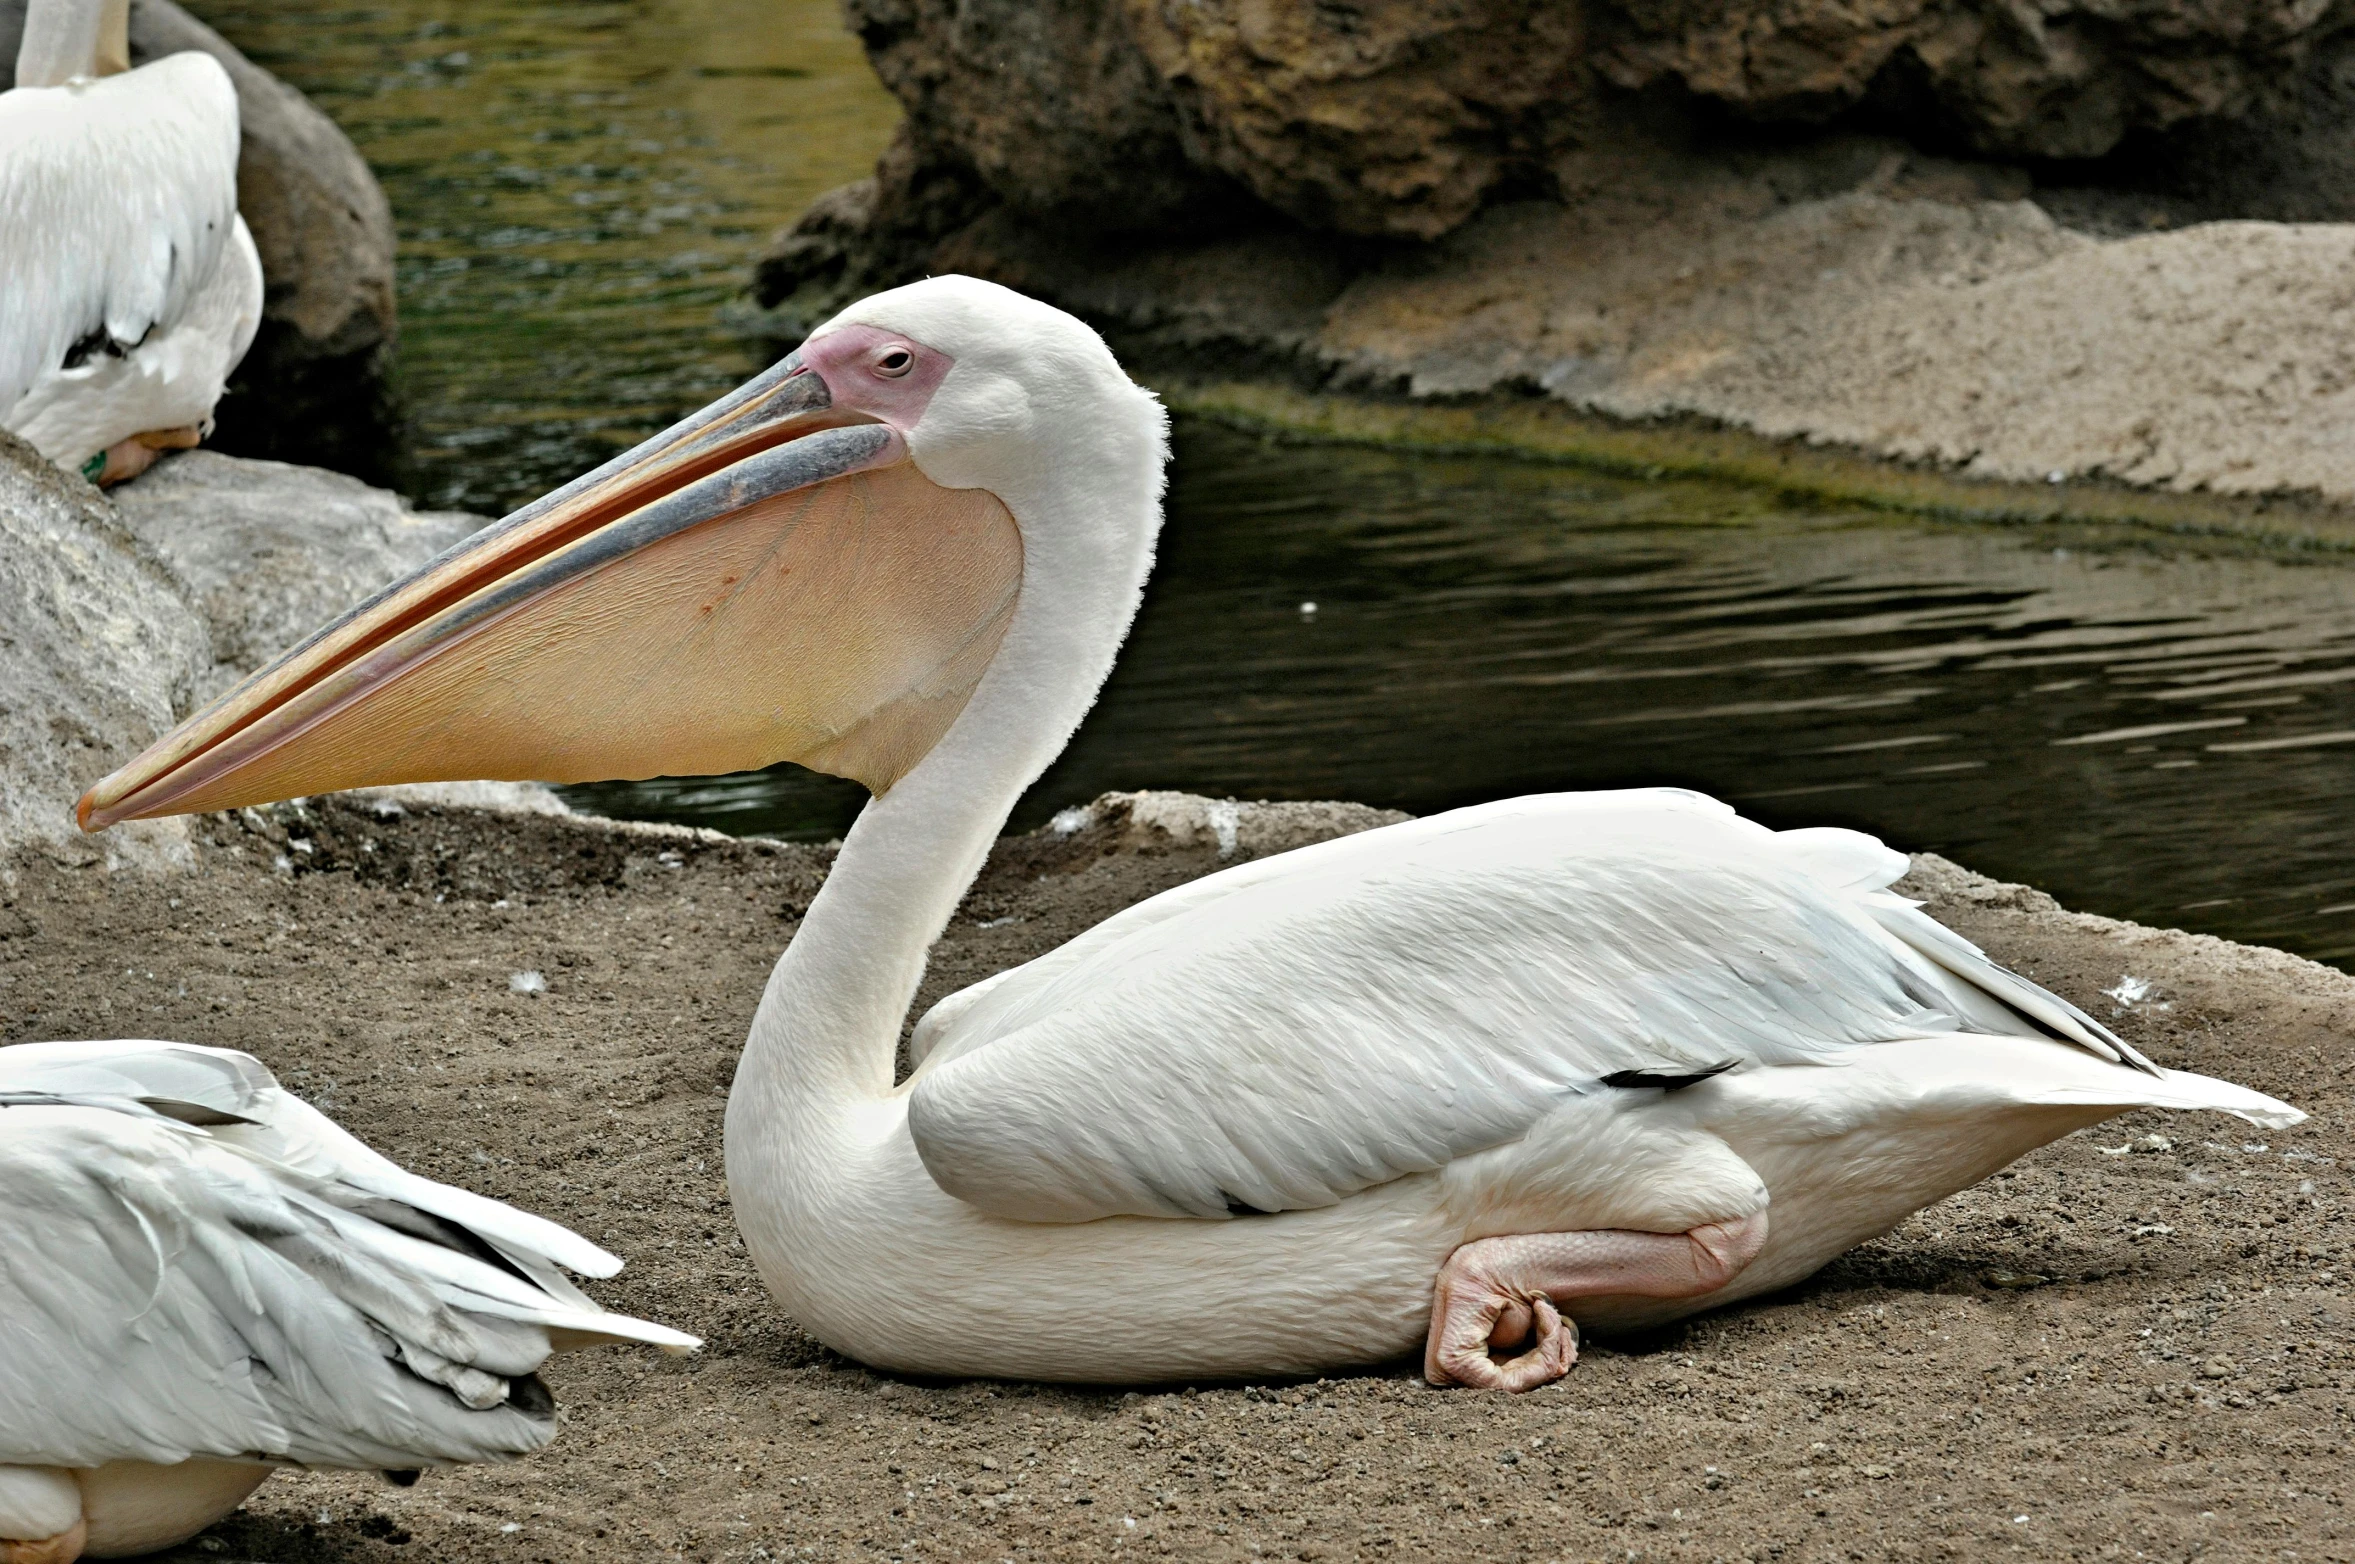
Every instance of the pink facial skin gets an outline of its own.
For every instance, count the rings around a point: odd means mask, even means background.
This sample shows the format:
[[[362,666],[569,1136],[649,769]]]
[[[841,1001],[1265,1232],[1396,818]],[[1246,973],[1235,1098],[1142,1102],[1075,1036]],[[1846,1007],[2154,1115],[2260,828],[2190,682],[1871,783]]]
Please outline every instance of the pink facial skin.
[[[835,407],[867,413],[905,435],[914,428],[954,363],[953,359],[906,336],[871,325],[849,325],[805,345],[801,355],[805,365],[824,379]]]

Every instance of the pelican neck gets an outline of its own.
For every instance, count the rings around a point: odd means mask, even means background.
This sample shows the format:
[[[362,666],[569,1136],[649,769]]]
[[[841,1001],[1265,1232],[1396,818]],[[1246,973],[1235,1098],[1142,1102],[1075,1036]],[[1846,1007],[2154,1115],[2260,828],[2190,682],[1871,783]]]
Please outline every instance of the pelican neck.
[[[946,926],[1020,796],[1064,747],[1108,674],[1138,605],[1158,525],[1157,494],[1122,498],[1140,514],[1106,516],[1087,496],[1049,494],[1009,503],[1024,539],[1024,580],[1004,641],[962,712],[928,755],[862,811],[770,980],[754,1019],[731,1102],[731,1116],[883,1098],[891,1094],[899,1031],[923,975],[928,950]]]

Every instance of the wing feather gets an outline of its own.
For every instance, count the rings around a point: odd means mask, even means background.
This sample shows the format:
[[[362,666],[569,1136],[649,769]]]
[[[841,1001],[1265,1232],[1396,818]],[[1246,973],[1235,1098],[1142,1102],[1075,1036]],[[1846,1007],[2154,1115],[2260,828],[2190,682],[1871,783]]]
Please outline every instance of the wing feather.
[[[555,1432],[541,1397],[516,1391],[561,1341],[634,1339],[683,1348],[693,1337],[601,1310],[553,1270],[577,1257],[611,1268],[611,1257],[543,1219],[404,1173],[280,1088],[259,1062],[243,1054],[173,1042],[40,1043],[0,1049],[0,1202],[12,1215],[0,1238],[0,1459],[75,1467],[126,1458],[172,1463],[192,1456],[257,1457],[317,1465],[390,1468],[502,1458],[538,1448]]]
[[[1205,1217],[1309,1207],[1515,1139],[1568,1097],[1605,1088],[1605,1078],[1701,1074],[1726,1062],[1813,1063],[1861,1046],[1963,1030],[2066,1038],[2108,1058],[2120,1045],[2081,1012],[2000,968],[1885,890],[1908,866],[1904,856],[1852,831],[1772,832],[1695,793],[1644,791],[1521,798],[1346,837],[1225,871],[1133,908],[975,994],[954,996],[924,1022],[931,1050],[910,1086],[909,1127],[924,1163],[944,1189],[1001,1216],[1071,1222],[1118,1214]]]

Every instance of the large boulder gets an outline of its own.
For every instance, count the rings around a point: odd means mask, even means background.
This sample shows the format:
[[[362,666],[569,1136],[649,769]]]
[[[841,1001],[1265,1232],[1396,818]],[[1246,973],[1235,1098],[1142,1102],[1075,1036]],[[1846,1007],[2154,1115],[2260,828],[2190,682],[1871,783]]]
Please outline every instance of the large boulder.
[[[845,0],[845,14],[879,76],[905,107],[911,142],[968,168],[991,190],[1032,214],[1110,228],[1151,228],[1180,217],[1223,188],[1223,181],[1188,162],[1170,90],[1153,62],[1140,51],[1119,0],[984,0]]]
[[[129,37],[134,65],[187,49],[208,53],[225,65],[238,92],[243,136],[239,167],[239,203],[263,262],[266,282],[264,322],[216,411],[216,449],[329,465],[345,471],[381,476],[389,456],[394,416],[385,379],[396,330],[393,266],[395,238],[389,204],[358,151],[326,115],[170,0],[132,0]],[[11,84],[26,0],[0,0],[0,85]]]
[[[2285,106],[2284,88],[2298,77],[2316,45],[2348,27],[2349,9],[2331,0],[2044,0],[2033,6],[1987,0],[1597,0],[1594,59],[1599,73],[1621,88],[1668,83],[1756,118],[1817,121],[1868,102],[1884,117],[1990,155],[2077,160],[2108,154],[2133,130],[2163,130],[2190,120],[2238,117]]]
[[[0,663],[0,849],[44,851],[76,863],[159,863],[188,857],[186,833],[178,821],[137,822],[95,839],[80,834],[71,813],[81,790],[161,735],[192,704],[212,665],[208,629],[164,568],[124,528],[97,489],[47,463],[23,441],[0,430]]]
[[[1552,0],[1373,0],[1344,7],[1258,4],[1258,0],[1133,0],[1126,6],[1140,46],[1181,111],[1183,139],[1193,157],[1232,176],[1270,205],[1311,227],[1349,234],[1433,238],[1463,223],[1499,183],[1539,168],[1593,116],[1588,17],[1581,7]]]

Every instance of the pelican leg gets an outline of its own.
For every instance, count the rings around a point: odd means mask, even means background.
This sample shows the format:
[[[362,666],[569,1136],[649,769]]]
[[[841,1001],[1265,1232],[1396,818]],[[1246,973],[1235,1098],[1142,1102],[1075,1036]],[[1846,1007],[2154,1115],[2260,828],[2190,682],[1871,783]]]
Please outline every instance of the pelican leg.
[[[85,464],[85,474],[103,488],[124,481],[145,472],[165,451],[194,448],[200,444],[203,432],[199,426],[190,425],[170,429],[142,432],[111,445],[91,464]]]
[[[1580,1298],[1610,1295],[1673,1298],[1701,1296],[1724,1286],[1759,1253],[1767,1233],[1767,1214],[1759,1212],[1732,1222],[1706,1225],[1681,1234],[1604,1230],[1512,1235],[1474,1240],[1456,1248],[1438,1273],[1426,1349],[1425,1378],[1434,1385],[1458,1384],[1517,1392],[1533,1389],[1562,1377],[1577,1360],[1578,1330],[1556,1307]],[[1521,1355],[1499,1360],[1491,1350],[1516,1348],[1535,1340]]]
[[[0,1564],[71,1564],[82,1555],[88,1534],[79,1490],[74,1478],[62,1469],[42,1467],[0,1466]]]

